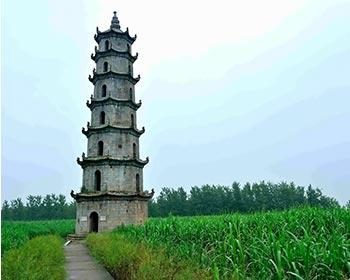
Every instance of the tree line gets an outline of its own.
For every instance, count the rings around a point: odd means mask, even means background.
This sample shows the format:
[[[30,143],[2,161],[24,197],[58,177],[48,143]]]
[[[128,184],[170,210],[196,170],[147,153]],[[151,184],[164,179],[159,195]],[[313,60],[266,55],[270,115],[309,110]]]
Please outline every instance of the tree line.
[[[1,216],[2,220],[38,220],[61,219],[75,219],[76,210],[75,203],[66,201],[66,197],[62,194],[57,195],[53,194],[48,194],[44,196],[36,195],[37,196],[29,195],[25,204],[20,197],[9,202],[6,200],[2,203]]]
[[[293,207],[308,206],[333,207],[339,207],[338,203],[334,198],[326,197],[319,188],[297,186],[293,183],[282,182],[277,184],[263,181],[262,182],[253,184],[247,183],[241,187],[239,183],[235,182],[230,186],[212,185],[204,185],[201,187],[192,187],[188,194],[182,187],[175,189],[167,188],[163,188],[158,197],[150,202],[149,208],[150,216],[157,217],[162,217],[170,215],[168,214],[183,216],[206,215],[213,215],[237,212],[242,213],[247,213],[259,211],[280,210],[288,209]]]
[[[297,186],[293,183],[282,182],[277,184],[261,181],[263,182],[253,184],[247,183],[241,187],[239,183],[235,182],[230,186],[212,185],[193,186],[188,193],[181,187],[176,189],[170,188],[163,188],[158,197],[150,201],[149,206],[149,215],[152,217],[162,217],[170,215],[188,216],[201,215],[213,215],[236,212],[245,213],[260,211],[277,210],[282,210],[294,207],[307,206],[334,207],[339,207],[338,201],[323,194],[319,188]],[[76,209],[74,202],[67,202],[64,195],[49,194],[45,196],[33,195],[28,196],[25,203],[19,198],[9,202],[5,200],[2,205],[1,214],[3,220],[36,220],[59,219],[75,219]]]

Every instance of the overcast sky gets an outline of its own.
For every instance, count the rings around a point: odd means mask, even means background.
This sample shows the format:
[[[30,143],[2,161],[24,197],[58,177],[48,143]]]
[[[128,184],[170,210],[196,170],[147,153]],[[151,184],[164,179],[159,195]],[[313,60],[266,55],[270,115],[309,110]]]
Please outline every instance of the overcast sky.
[[[123,30],[128,26],[131,34],[138,34],[132,50],[140,55],[134,66],[134,73],[142,76],[136,87],[136,98],[142,100],[142,106],[138,112],[138,127],[146,126],[146,133],[141,136],[141,157],[150,156],[150,163],[144,168],[144,184],[146,189],[154,188],[158,194],[162,187],[183,187],[188,190],[193,185],[212,184],[230,185],[234,181],[291,181],[304,186],[311,184],[343,203],[350,198],[350,0],[284,1],[280,0],[208,1],[181,0],[173,1],[89,1],[85,0],[35,1],[2,0],[1,56],[2,124],[2,199],[24,198],[30,194],[64,193],[68,198],[70,189],[77,191],[81,188],[82,170],[76,163],[76,157],[86,150],[87,139],[80,131],[90,117],[90,112],[85,103],[94,90],[87,78],[95,65],[90,56],[96,43],[93,38],[97,25],[102,30],[108,29],[115,9]]]

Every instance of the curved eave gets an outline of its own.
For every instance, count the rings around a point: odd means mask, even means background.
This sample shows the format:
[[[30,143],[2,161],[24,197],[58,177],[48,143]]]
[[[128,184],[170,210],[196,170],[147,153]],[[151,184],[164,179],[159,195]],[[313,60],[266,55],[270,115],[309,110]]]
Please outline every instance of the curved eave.
[[[75,194],[72,190],[70,194],[72,198],[74,198],[77,202],[89,200],[99,199],[124,200],[148,200],[152,198],[154,194],[154,190],[152,189],[153,190],[149,193],[150,192],[130,193],[121,193],[108,191],[106,192],[82,193],[77,193]]]
[[[92,78],[90,74],[88,80],[95,85],[98,80],[112,78],[128,80],[129,81],[134,85],[140,80],[140,76],[139,74],[137,78],[132,77],[131,74],[127,73],[118,73],[111,71],[109,71],[104,73],[98,74],[95,71]]]
[[[125,32],[119,32],[112,29],[106,30],[108,31],[100,32],[97,27],[97,34],[94,35],[94,38],[97,43],[100,43],[101,39],[110,38],[112,37],[125,39],[127,41],[132,44],[133,44],[137,37],[136,33],[134,37],[132,37],[130,36],[128,28],[127,28]]]
[[[83,126],[82,131],[82,133],[88,137],[93,134],[104,132],[102,133],[111,132],[116,132],[114,131],[122,132],[126,132],[134,135],[138,137],[142,135],[145,131],[145,129],[143,126],[141,130],[139,130],[133,127],[121,127],[113,126],[109,124],[106,125],[98,127],[92,127],[88,126],[87,131]]]
[[[97,62],[98,59],[109,56],[116,56],[125,58],[132,62],[132,63],[135,62],[138,57],[138,53],[134,56],[131,55],[129,51],[122,52],[120,51],[115,50],[111,48],[109,50],[105,51],[96,51],[95,55],[91,54],[91,59]]]
[[[127,99],[117,99],[110,96],[100,99],[91,99],[90,103],[88,100],[86,103],[87,107],[91,109],[90,110],[94,109],[97,106],[104,105],[108,105],[123,104],[135,110],[136,110],[141,107],[142,103],[140,99],[139,103],[136,103],[131,100]]]
[[[107,156],[102,156],[98,157],[83,157],[82,161],[78,156],[77,161],[77,162],[83,169],[87,166],[105,165],[114,166],[126,165],[138,167],[142,168],[149,162],[149,158],[147,157],[145,161],[139,159],[133,158],[120,159],[114,158]]]

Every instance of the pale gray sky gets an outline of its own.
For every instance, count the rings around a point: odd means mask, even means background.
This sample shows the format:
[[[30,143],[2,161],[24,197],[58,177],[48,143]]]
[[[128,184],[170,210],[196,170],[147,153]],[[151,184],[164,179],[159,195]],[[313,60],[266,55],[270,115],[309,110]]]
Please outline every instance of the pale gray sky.
[[[63,193],[68,196],[71,189],[80,190],[82,171],[74,160],[86,150],[86,139],[81,130],[91,116],[85,103],[94,90],[87,78],[95,64],[90,58],[95,46],[93,36],[97,25],[102,30],[109,28],[112,11],[116,10],[123,29],[128,26],[131,34],[138,35],[132,51],[140,53],[133,72],[142,74],[136,89],[137,98],[142,99],[143,105],[138,112],[138,127],[146,126],[146,132],[141,139],[141,153],[143,158],[150,156],[150,162],[144,169],[145,188],[154,188],[159,193],[161,187],[183,187],[187,189],[194,185],[211,184],[230,184],[235,180],[241,182],[267,180],[277,182],[284,180],[303,185],[313,184],[343,203],[350,198],[350,4],[347,0],[311,1],[221,1],[160,1],[66,1],[31,1],[3,0],[2,5],[1,55],[2,59],[2,199],[24,198],[30,194]]]

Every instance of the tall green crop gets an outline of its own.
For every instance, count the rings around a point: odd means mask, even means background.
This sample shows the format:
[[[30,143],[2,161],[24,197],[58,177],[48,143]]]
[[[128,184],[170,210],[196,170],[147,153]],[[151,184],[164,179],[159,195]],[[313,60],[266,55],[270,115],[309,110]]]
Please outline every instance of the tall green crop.
[[[175,255],[181,258],[194,260],[204,267],[211,269],[213,275],[222,279],[348,279],[350,275],[350,214],[349,210],[339,208],[327,209],[305,208],[281,212],[261,213],[246,215],[239,214],[219,216],[185,217],[172,217],[161,219],[150,219],[143,227],[127,227],[118,231],[134,241],[145,241],[153,247],[164,247],[170,255]]]
[[[22,222],[13,222],[3,221],[1,231],[1,250],[2,254],[8,250],[13,248],[17,248],[22,245],[26,242],[34,237],[42,235],[54,234],[58,235],[62,237],[66,237],[70,233],[74,233],[74,220],[54,220],[50,221],[44,221]]]
[[[12,249],[7,251],[2,259],[2,263],[1,278],[5,280],[45,280],[49,279],[56,280],[63,280],[65,277],[64,265],[65,261],[63,249],[63,239],[57,236],[47,235],[34,238],[26,243],[21,247],[17,249]]]

